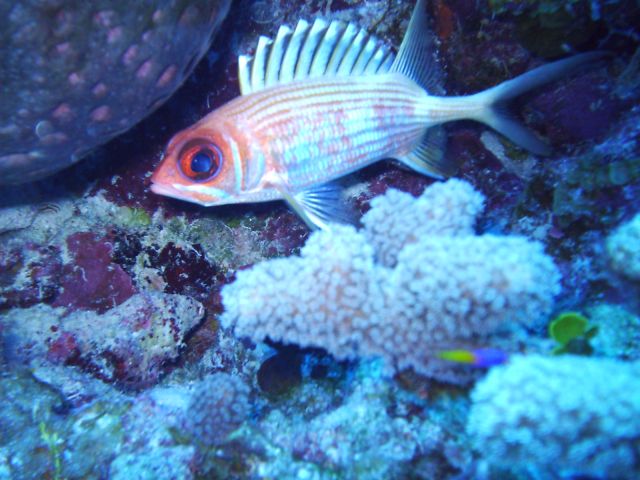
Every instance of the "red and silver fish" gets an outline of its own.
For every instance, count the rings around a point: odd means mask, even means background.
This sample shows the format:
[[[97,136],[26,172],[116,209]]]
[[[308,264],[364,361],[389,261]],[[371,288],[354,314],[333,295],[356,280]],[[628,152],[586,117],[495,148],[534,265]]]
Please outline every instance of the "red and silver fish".
[[[207,115],[198,122],[173,137],[167,147],[163,161],[152,177],[152,192],[209,206],[285,199],[310,227],[327,228],[331,222],[344,219],[338,189],[333,181],[384,158],[394,158],[418,172],[440,178],[453,173],[453,165],[444,157],[441,124],[452,120],[471,119],[485,123],[516,143],[536,154],[548,154],[549,148],[533,134],[503,112],[502,105],[520,94],[566,75],[577,67],[601,58],[601,52],[581,54],[545,65],[477,94],[457,97],[434,96],[435,84],[432,38],[428,33],[424,0],[418,0],[407,32],[396,57],[376,39],[351,24],[316,20],[312,25],[300,20],[294,31],[283,25],[274,40],[260,36],[254,57],[239,57],[240,96]]]

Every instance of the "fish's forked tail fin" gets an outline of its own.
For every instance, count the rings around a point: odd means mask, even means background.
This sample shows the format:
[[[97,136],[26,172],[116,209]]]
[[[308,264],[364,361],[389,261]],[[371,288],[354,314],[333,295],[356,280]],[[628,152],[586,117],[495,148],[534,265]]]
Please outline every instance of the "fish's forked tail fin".
[[[470,97],[475,102],[484,106],[478,114],[474,115],[472,119],[485,123],[518,145],[538,155],[547,155],[551,154],[551,148],[523,125],[511,116],[506,107],[507,102],[531,90],[569,75],[578,69],[597,62],[610,55],[608,52],[596,51],[592,52],[579,54],[541,66]]]

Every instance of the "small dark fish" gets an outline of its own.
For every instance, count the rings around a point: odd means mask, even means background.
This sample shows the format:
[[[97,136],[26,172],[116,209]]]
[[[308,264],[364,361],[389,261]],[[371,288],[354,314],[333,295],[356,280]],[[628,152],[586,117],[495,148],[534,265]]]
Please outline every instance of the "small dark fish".
[[[43,1],[28,0],[19,2],[0,2],[0,184],[22,183],[44,177],[76,162],[92,149],[133,126],[165,101],[180,85],[209,47],[213,34],[228,11],[230,0],[153,0],[126,2],[115,0],[53,0]]]

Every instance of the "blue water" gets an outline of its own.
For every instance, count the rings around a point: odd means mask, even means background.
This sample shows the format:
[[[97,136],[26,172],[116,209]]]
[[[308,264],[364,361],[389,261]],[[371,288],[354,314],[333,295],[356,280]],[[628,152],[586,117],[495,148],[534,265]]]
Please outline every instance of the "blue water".
[[[171,137],[239,94],[236,55],[253,53],[257,35],[275,35],[280,25],[320,16],[357,23],[397,49],[414,5],[409,2],[275,2],[235,1],[210,48],[180,89],[153,114],[73,166],[36,182],[0,189],[0,479],[202,479],[206,478],[353,479],[631,479],[640,477],[640,121],[638,2],[626,1],[522,2],[443,0],[426,5],[447,96],[469,95],[571,54],[595,50],[612,52],[602,61],[524,95],[510,106],[515,117],[552,148],[548,157],[532,155],[489,128],[467,120],[446,125],[446,155],[457,168],[452,180],[434,180],[386,159],[342,179],[343,198],[356,224],[313,232],[285,202],[204,207],[151,193],[149,179]],[[10,142],[8,126],[0,122],[0,148]]]

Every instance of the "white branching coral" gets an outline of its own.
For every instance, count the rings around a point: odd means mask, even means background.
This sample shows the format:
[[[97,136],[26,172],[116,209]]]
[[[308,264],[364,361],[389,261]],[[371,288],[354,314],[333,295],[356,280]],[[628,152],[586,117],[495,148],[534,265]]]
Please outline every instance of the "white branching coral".
[[[385,266],[394,267],[401,250],[408,245],[430,236],[465,236],[474,235],[474,225],[476,217],[483,209],[484,197],[467,182],[454,180],[444,183],[436,183],[427,188],[418,199],[405,192],[390,189],[386,193],[373,199],[371,203],[371,210],[363,216],[364,234],[377,251],[377,260]]]
[[[364,229],[359,231],[349,226],[336,226],[333,230],[313,233],[297,257],[270,260],[238,273],[236,281],[224,287],[222,294],[225,310],[220,320],[225,327],[234,326],[236,335],[260,341],[267,337],[277,341],[324,348],[341,360],[361,356],[380,356],[394,369],[409,367],[423,374],[432,375],[439,364],[433,355],[442,348],[460,348],[470,345],[486,346],[488,337],[506,323],[530,324],[551,311],[553,298],[559,290],[557,269],[540,244],[519,237],[473,236],[473,222],[483,203],[483,197],[464,181],[451,180],[427,188],[419,199],[393,189],[372,202],[372,208],[363,219]]]
[[[638,214],[630,221],[622,225],[607,238],[606,247],[612,267],[617,271],[630,278],[636,280],[640,280],[640,214]]]
[[[569,356],[544,357],[538,356],[514,356],[507,365],[493,368],[487,376],[477,384],[472,394],[472,404],[467,429],[479,453],[491,466],[514,469],[532,478],[565,478],[581,476],[623,479],[640,478],[640,425],[637,420],[640,416],[640,362],[628,363],[610,359]]]

